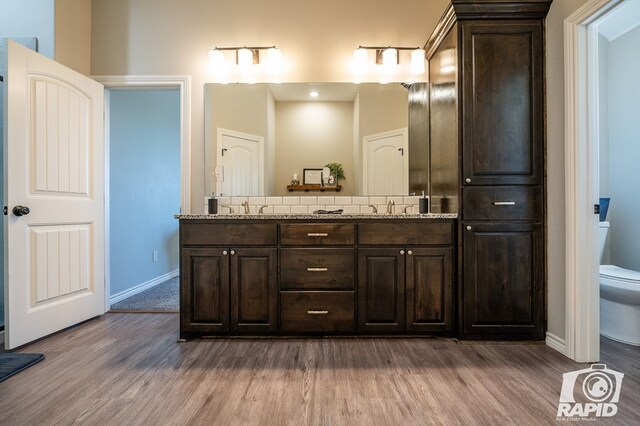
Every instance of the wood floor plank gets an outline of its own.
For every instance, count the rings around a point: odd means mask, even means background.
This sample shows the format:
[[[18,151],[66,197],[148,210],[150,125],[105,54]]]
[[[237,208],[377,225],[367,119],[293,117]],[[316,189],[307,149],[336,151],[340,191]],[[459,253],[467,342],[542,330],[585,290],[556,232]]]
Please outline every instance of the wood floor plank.
[[[20,349],[24,352],[44,352],[47,359],[0,384],[0,424],[169,425],[383,425],[554,424],[563,373],[583,368],[545,345],[523,344],[458,343],[454,340],[427,338],[210,339],[177,343],[178,318],[177,314],[123,314],[111,313]],[[640,349],[602,339],[602,362],[625,374],[617,416],[598,424],[640,424]]]

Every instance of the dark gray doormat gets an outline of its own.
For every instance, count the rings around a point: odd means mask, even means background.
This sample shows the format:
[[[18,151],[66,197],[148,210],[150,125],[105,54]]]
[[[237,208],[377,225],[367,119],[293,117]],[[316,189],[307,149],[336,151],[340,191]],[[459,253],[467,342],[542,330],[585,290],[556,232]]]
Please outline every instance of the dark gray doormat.
[[[44,354],[14,353],[2,353],[0,356],[0,382],[2,382],[8,378],[33,365],[45,358]]]

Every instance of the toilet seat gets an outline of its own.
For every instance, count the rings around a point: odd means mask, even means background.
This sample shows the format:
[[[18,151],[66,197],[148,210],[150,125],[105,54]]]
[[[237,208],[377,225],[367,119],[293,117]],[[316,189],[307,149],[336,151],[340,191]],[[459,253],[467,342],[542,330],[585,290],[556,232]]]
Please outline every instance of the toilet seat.
[[[635,284],[640,286],[640,271],[636,271],[622,268],[614,265],[600,265],[600,269],[599,269],[601,277],[624,282],[631,284]]]

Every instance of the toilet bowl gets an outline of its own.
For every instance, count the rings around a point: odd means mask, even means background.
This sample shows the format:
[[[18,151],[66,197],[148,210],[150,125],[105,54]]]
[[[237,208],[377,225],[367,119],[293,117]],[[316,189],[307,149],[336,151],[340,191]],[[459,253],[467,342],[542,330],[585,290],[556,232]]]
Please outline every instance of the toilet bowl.
[[[601,335],[623,343],[640,346],[640,272],[623,268],[613,265],[600,265],[600,323]],[[600,222],[600,261],[603,257],[606,240],[610,226],[608,222]]]

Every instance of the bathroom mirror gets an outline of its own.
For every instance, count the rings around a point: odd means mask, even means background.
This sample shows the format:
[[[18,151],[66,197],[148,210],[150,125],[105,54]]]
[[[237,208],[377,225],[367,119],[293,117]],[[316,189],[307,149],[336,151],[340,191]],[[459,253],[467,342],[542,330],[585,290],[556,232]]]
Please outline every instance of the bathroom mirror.
[[[252,195],[278,196],[287,195],[318,195],[320,192],[290,192],[287,187],[296,176],[302,185],[305,169],[322,169],[327,163],[341,163],[345,178],[338,181],[341,191],[326,195],[405,195],[420,189],[409,187],[410,167],[415,168],[416,161],[408,161],[412,153],[409,105],[416,93],[426,93],[426,89],[415,91],[416,87],[421,88],[427,83],[404,84],[350,83],[222,84],[207,83],[204,90],[205,110],[205,152],[206,194],[243,196]],[[420,169],[426,169],[426,141],[420,141]],[[420,187],[426,190],[426,180]]]

